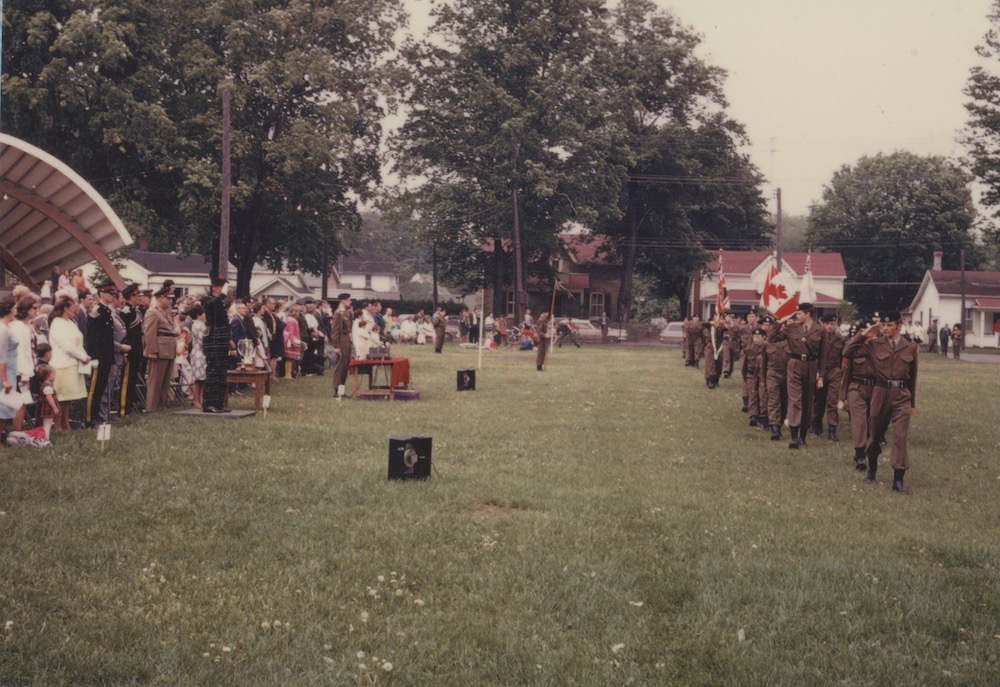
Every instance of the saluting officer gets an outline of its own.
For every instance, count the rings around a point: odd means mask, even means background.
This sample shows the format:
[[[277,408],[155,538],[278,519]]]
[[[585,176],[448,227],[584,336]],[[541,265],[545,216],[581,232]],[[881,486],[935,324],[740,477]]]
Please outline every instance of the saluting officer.
[[[768,338],[773,341],[788,341],[789,359],[787,374],[788,400],[788,420],[791,432],[791,442],[788,448],[795,449],[806,446],[807,427],[802,424],[810,420],[814,394],[818,379],[817,361],[825,355],[824,329],[814,323],[812,315],[813,307],[811,303],[800,303],[796,312],[772,328]]]
[[[892,491],[906,495],[910,491],[904,481],[905,473],[909,466],[908,449],[907,445],[910,419],[915,411],[915,397],[917,373],[918,345],[901,336],[901,316],[898,310],[885,314],[881,323],[876,323],[851,339],[845,348],[846,355],[852,355],[860,348],[867,349],[875,381],[870,410],[869,434],[865,450],[868,466],[865,482],[869,484],[875,483],[881,444],[891,423],[893,438],[890,464],[894,471]]]

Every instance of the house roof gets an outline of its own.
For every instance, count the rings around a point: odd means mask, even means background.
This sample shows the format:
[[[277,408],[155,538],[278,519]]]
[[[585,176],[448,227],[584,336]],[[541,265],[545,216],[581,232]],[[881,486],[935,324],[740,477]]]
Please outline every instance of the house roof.
[[[805,263],[808,255],[811,259],[811,270],[814,276],[823,277],[846,278],[846,270],[840,253],[792,253],[784,252],[782,256],[783,262],[798,275],[802,275],[805,271]],[[773,256],[773,252],[755,251],[724,251],[723,256],[723,266],[725,274],[735,274],[749,275],[766,260]],[[708,271],[717,272],[719,268],[719,262],[716,258],[705,266]]]
[[[369,274],[387,274],[394,275],[396,272],[394,264],[391,262],[379,259],[373,256],[343,256],[340,261],[340,274],[350,273]]]
[[[965,292],[967,297],[1000,297],[1000,272],[972,271],[965,271]],[[933,281],[940,295],[960,296],[962,292],[962,271],[947,270],[937,271],[931,270],[927,273]]]
[[[165,253],[137,250],[129,250],[129,258],[150,273],[161,274],[187,274],[208,277],[212,269],[211,261],[199,254],[186,255],[175,253]],[[230,264],[230,272],[234,271],[234,267]]]
[[[66,164],[40,149],[12,136],[0,133],[0,257],[23,283],[35,286],[48,278],[55,264],[70,270],[95,260],[120,288],[125,282],[107,255],[133,243],[121,220],[96,190]]]
[[[617,265],[621,262],[611,258],[607,251],[601,249],[606,237],[602,235],[592,234],[578,234],[564,233],[559,236],[563,242],[564,248],[569,257],[577,264]]]

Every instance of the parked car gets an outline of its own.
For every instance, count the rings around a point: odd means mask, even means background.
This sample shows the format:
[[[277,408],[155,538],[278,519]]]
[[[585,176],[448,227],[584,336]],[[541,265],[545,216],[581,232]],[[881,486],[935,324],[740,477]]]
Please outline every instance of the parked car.
[[[577,330],[580,340],[585,343],[603,343],[603,338],[601,328],[598,324],[584,319],[566,318],[558,318],[554,321],[556,326],[563,322],[570,321]],[[607,337],[607,342],[616,344],[627,340],[628,334],[626,330],[610,326]]]
[[[683,322],[669,322],[662,330],[659,335],[659,342],[670,345],[681,345],[683,340]]]

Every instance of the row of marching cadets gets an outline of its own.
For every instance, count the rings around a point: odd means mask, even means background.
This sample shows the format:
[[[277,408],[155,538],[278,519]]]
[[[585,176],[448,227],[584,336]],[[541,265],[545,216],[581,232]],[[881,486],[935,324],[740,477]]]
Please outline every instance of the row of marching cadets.
[[[801,303],[791,315],[778,319],[765,312],[750,311],[745,322],[729,314],[701,323],[694,317],[685,326],[685,365],[699,367],[696,351],[702,355],[707,388],[717,388],[720,378],[730,377],[732,360],[739,357],[742,380],[742,410],[750,415],[749,425],[768,432],[772,441],[782,441],[782,428],[786,423],[790,433],[789,450],[806,449],[808,434],[823,437],[825,423],[827,441],[839,442],[840,410],[848,410],[855,469],[865,472],[866,483],[875,485],[879,459],[888,429],[892,430],[891,466],[893,470],[892,491],[903,494],[910,493],[904,477],[909,467],[907,444],[910,420],[915,408],[918,345],[901,334],[902,320],[900,312],[875,313],[868,328],[852,327],[847,337],[842,336],[836,316],[830,313],[815,321],[811,303]]]

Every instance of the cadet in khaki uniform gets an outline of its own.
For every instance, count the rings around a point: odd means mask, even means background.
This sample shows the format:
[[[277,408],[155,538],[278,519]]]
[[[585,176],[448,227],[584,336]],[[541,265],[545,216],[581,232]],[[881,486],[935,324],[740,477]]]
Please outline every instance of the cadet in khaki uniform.
[[[787,371],[789,359],[788,341],[775,342],[766,337],[762,357],[763,373],[765,380],[767,404],[766,403],[768,423],[771,431],[771,440],[776,441],[781,439],[781,427],[787,413]],[[765,325],[766,330],[769,326],[768,335],[777,325],[772,322]]]
[[[723,340],[724,324],[717,316],[714,320],[702,323],[702,334],[704,341],[704,358],[705,368],[704,373],[706,385],[709,389],[717,389],[723,366],[722,354],[724,345]]]
[[[331,320],[329,337],[333,350],[336,355],[336,360],[333,372],[333,387],[335,398],[342,399],[346,393],[346,382],[352,357],[352,343],[353,311],[351,307],[351,296],[347,293],[338,294],[339,305]]]
[[[751,309],[747,315],[746,322],[739,321],[736,328],[738,333],[741,358],[741,370],[744,366],[745,360],[745,351],[751,345],[753,332],[757,327],[758,317],[755,310]],[[749,412],[749,398],[752,394],[746,377],[744,375],[741,391],[741,395],[743,403],[743,412]]]
[[[868,467],[865,483],[875,484],[881,444],[891,424],[893,437],[890,464],[894,471],[892,491],[906,495],[910,492],[904,481],[905,472],[909,467],[908,449],[907,445],[910,421],[915,409],[918,350],[917,345],[901,336],[901,316],[899,312],[889,312],[881,322],[873,325],[851,339],[845,349],[847,355],[852,356],[860,349],[866,349],[875,379],[870,409],[869,435],[865,449]]]
[[[752,333],[750,343],[742,349],[742,375],[744,379],[744,387],[748,396],[743,397],[750,415],[749,427],[758,427],[762,420],[766,422],[761,405],[759,391],[763,349],[765,333],[763,329],[756,329]]]
[[[837,328],[837,318],[833,313],[827,313],[821,319],[826,344],[824,357],[818,361],[818,374],[823,383],[817,387],[811,425],[811,429],[816,436],[822,436],[823,419],[825,414],[828,427],[828,441],[839,441],[837,430],[839,423],[838,403],[842,378],[842,361],[845,342]]]
[[[686,366],[699,367],[699,361],[703,353],[705,344],[703,328],[699,316],[694,315],[683,325],[683,330],[685,334],[685,340]]]
[[[812,313],[813,307],[811,303],[800,303],[797,311],[773,328],[768,335],[771,341],[788,341],[789,359],[787,375],[788,399],[788,420],[791,432],[791,442],[788,447],[794,449],[806,446],[805,438],[809,421],[816,387],[819,382],[817,361],[825,355],[824,329],[813,322]]]
[[[854,458],[856,469],[862,471],[867,469],[865,452],[868,436],[869,410],[875,381],[868,356],[868,348],[860,347],[849,356],[845,353],[843,366],[841,390],[838,408],[848,410],[850,421],[852,442],[855,453]],[[851,338],[857,333],[857,327],[852,327]]]

